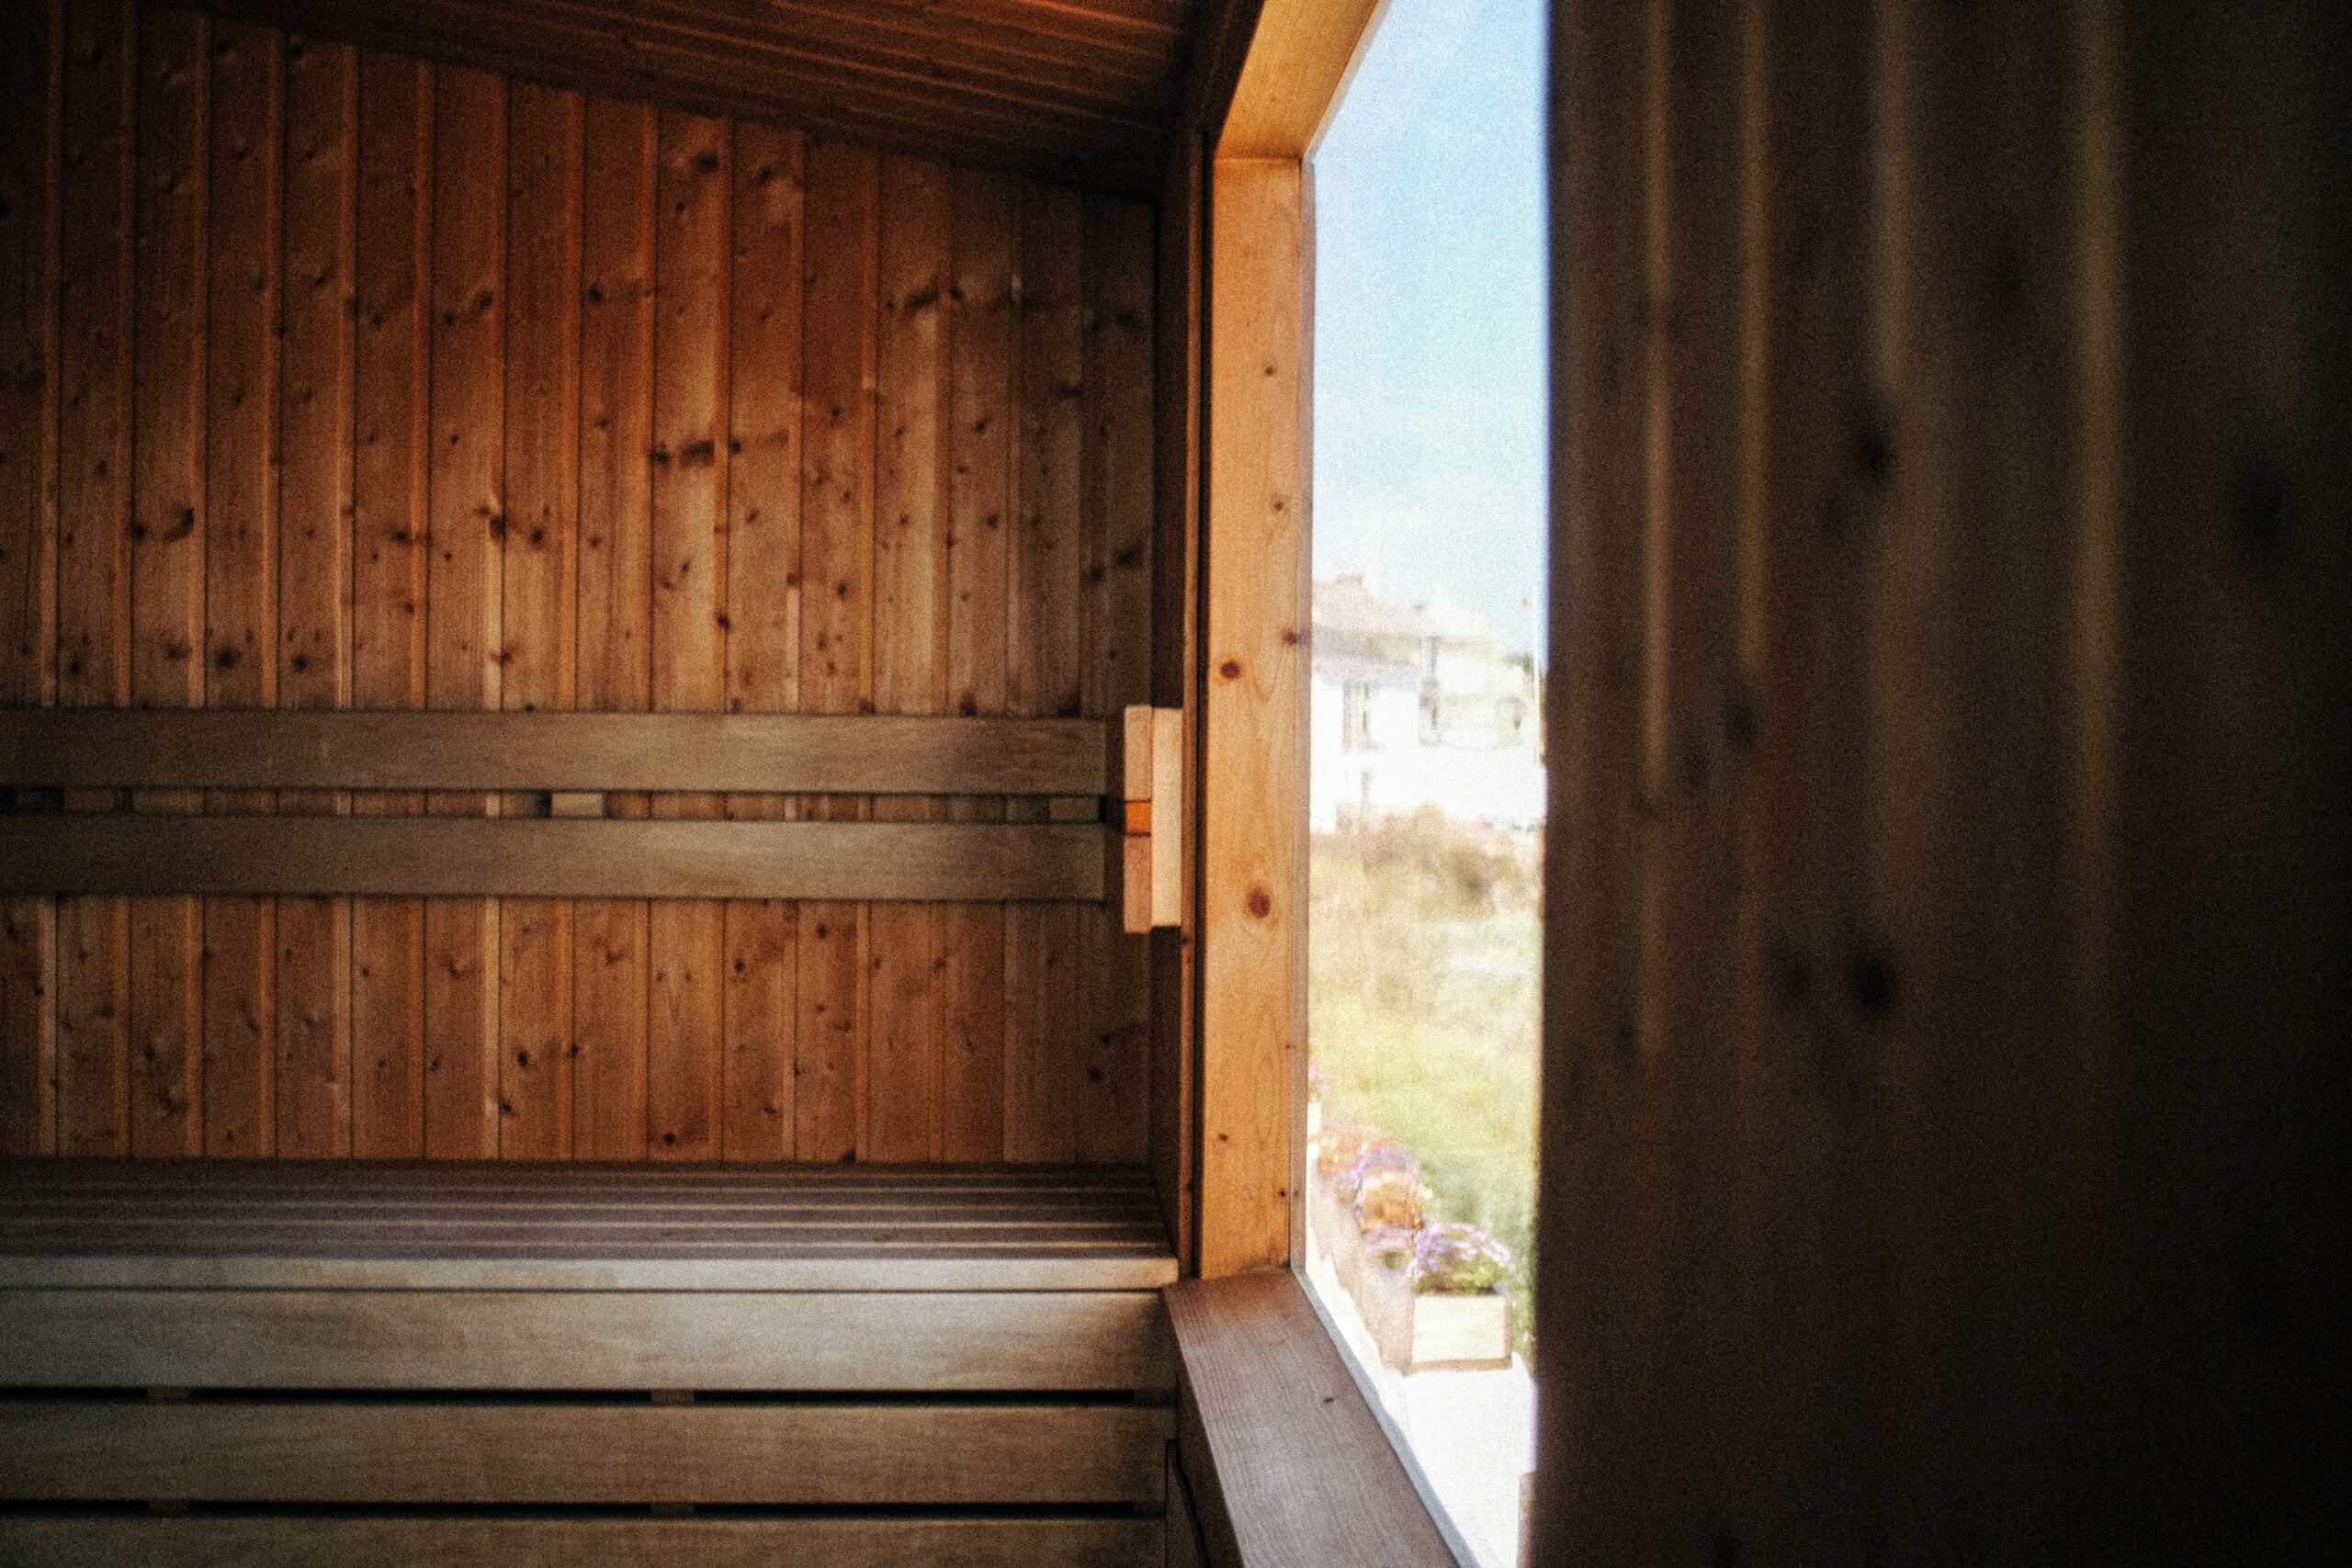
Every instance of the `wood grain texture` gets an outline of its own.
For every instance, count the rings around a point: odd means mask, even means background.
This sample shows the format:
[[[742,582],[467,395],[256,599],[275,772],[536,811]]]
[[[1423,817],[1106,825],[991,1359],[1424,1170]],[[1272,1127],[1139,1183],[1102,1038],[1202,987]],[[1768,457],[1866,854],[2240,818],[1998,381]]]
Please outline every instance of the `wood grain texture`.
[[[806,162],[801,545],[802,606],[799,706],[808,713],[854,713],[873,708],[873,605],[876,355],[878,332],[879,159],[871,149],[833,141],[811,141]],[[857,904],[828,903],[803,908],[798,923],[795,1155],[801,1159],[854,1158],[865,1127],[868,977],[866,911]],[[871,814],[865,801],[839,796],[810,798],[803,811],[840,821]]]
[[[353,37],[322,10],[286,34],[253,6],[195,14],[74,2],[24,12],[11,168],[0,237],[48,261],[53,325],[29,318],[6,343],[44,364],[11,384],[0,432],[35,432],[30,479],[0,485],[53,516],[19,548],[0,536],[0,592],[31,629],[30,698],[0,706],[0,772],[76,776],[12,784],[12,854],[55,828],[14,818],[109,811],[275,814],[296,860],[413,822],[597,807],[625,825],[673,788],[751,826],[800,810],[922,828],[1099,820],[1102,710],[1130,644],[1151,663],[1150,566],[1119,535],[1149,483],[1127,442],[1149,347],[1126,323],[1157,286],[1134,262],[1143,208],[842,140],[597,96],[531,72],[509,81],[426,33]],[[1024,987],[1030,1157],[1135,1157],[1146,1112],[1123,1040],[1142,1015],[1128,954],[1069,906],[1007,919],[1001,881],[970,905],[868,911],[865,895],[894,886],[960,891],[889,866],[825,909],[767,897],[701,920],[688,965],[664,965],[643,898],[560,898],[537,908],[330,890],[185,899],[73,895],[18,906],[8,984],[40,1017],[13,1055],[36,1145],[390,1157],[422,1152],[642,1156],[660,1023],[692,1036],[690,1112],[657,1118],[695,1152],[752,1160],[809,1149],[876,1157],[998,1157],[1005,1148],[1007,972]],[[883,29],[983,52],[1031,86],[1126,28],[1176,38],[1178,21],[1061,11],[1042,33],[1008,0],[973,0],[953,17],[891,14]],[[564,732],[577,712],[655,724],[797,719],[839,726],[718,741],[719,731]],[[1100,865],[1078,877],[1053,835],[1038,886],[1097,897]],[[678,574],[675,545],[700,533],[705,571]],[[696,978],[657,998],[654,973]]]
[[[282,36],[268,30],[223,22],[210,39],[208,212],[245,215],[245,221],[206,222],[205,426],[201,706],[269,708],[277,700],[278,378],[283,212],[280,165],[284,137]],[[271,1152],[275,1135],[276,944],[274,901],[234,897],[208,899],[201,908],[203,1145],[210,1156],[243,1156]],[[266,813],[276,809],[273,793],[208,795],[208,810]]]
[[[726,641],[729,328],[732,141],[727,122],[665,111],[659,119],[655,222],[656,318],[653,366],[651,705],[657,711],[718,711],[723,705]],[[723,1082],[721,1028],[722,908],[707,899],[656,901],[649,913],[648,1149],[652,1157],[709,1158],[721,1149]],[[652,815],[700,820],[719,816],[722,802],[707,795],[657,798]]]
[[[892,155],[882,162],[879,194],[874,564],[874,706],[877,713],[933,714],[944,707],[949,509],[947,321],[953,233],[952,175],[944,165]],[[867,1157],[888,1160],[940,1158],[941,910],[935,907],[884,905],[869,908],[868,1100],[862,1144]],[[936,820],[944,814],[935,801],[883,799],[871,807],[877,820]]]
[[[363,52],[358,66],[358,164],[355,199],[356,305],[354,370],[352,701],[368,708],[422,708],[427,695],[425,658],[434,86],[431,68],[396,56]],[[425,911],[417,901],[354,900],[349,987],[353,1021],[352,1152],[362,1157],[400,1157],[424,1152]],[[355,800],[354,812],[407,815],[423,810],[421,794]]]
[[[1180,1459],[1214,1562],[1250,1564],[1305,1562],[1379,1563],[1385,1568],[1436,1568],[1457,1561],[1298,1280],[1288,1269],[1269,1269],[1172,1285],[1165,1294],[1179,1358],[1181,1387]]]
[[[1100,900],[1104,887],[1099,828],[1052,824],[761,822],[358,818],[266,822],[229,816],[151,823],[55,815],[21,818],[0,836],[0,894],[123,892],[154,898],[179,888],[219,897],[277,894],[303,897],[594,898],[801,897],[832,900]],[[812,940],[859,942],[856,928],[810,934]]]
[[[357,59],[350,48],[291,39],[285,45],[282,323],[280,344],[277,694],[281,707],[334,709],[352,701],[356,297]],[[332,1157],[351,1153],[353,1046],[351,1008],[352,909],[348,899],[281,900],[276,908],[274,1142],[281,1156]],[[277,797],[280,811],[333,815],[349,812],[349,797],[336,792],[285,792]]]
[[[1082,579],[1083,205],[1077,193],[1025,185],[1019,189],[1017,267],[1019,350],[1013,395],[1018,431],[1008,544],[1007,709],[1019,715],[1073,715],[1083,711]],[[1073,908],[1006,909],[1005,1158],[1048,1161],[1076,1157],[1082,1029],[1079,915]],[[1025,820],[1050,813],[1051,802],[1009,802],[1008,818]]]
[[[204,785],[215,788],[392,791],[423,790],[745,792],[794,788],[875,794],[1098,793],[1104,787],[1103,721],[1091,718],[1033,719],[999,716],[411,712],[395,709],[297,711],[182,710],[146,712],[91,709],[0,709],[0,786],[105,790]]]
[[[188,12],[140,11],[136,37],[136,193],[132,318],[132,449],[130,534],[130,701],[140,707],[199,706],[204,699],[206,299],[210,31],[206,19]],[[135,1153],[162,1156],[202,1152],[202,912],[192,898],[133,899],[130,910],[130,1146]],[[201,797],[180,792],[153,792],[133,798],[138,809],[176,813],[198,809]]]
[[[1152,541],[1155,451],[1153,343],[1154,236],[1152,209],[1139,203],[1092,197],[1084,209],[1082,296],[1081,565],[1081,706],[1109,725],[1148,698],[1153,650]],[[1107,898],[1102,907],[1079,910],[1082,1038],[1078,1089],[1078,1156],[1080,1159],[1140,1162],[1147,1153],[1151,953],[1148,938],[1128,931],[1121,909]]]
[[[497,709],[503,675],[503,396],[505,187],[503,163],[493,152],[506,145],[510,86],[502,77],[453,67],[434,73],[425,673],[425,706],[437,709]],[[438,900],[424,907],[424,1147],[435,1157],[478,1157],[496,1152],[499,1126],[499,910],[492,902]],[[460,818],[495,814],[495,797],[450,793],[428,800],[430,813]]]
[[[1155,1292],[814,1292],[176,1291],[0,1291],[0,1386],[550,1390],[686,1389],[777,1392],[939,1392],[1166,1391],[1171,1384],[1165,1314]]]
[[[662,1568],[682,1562],[728,1568],[883,1568],[913,1561],[952,1568],[1155,1568],[1161,1561],[1161,1528],[1159,1520],[1110,1518],[891,1517],[502,1519],[469,1517],[211,1517],[202,1518],[0,1516],[0,1549],[28,1568],[85,1568],[131,1562],[294,1568],[328,1557],[356,1568],[400,1568],[424,1560],[464,1568],[551,1568],[590,1560],[621,1568]]]
[[[509,711],[565,710],[575,701],[578,568],[574,558],[580,495],[580,323],[583,110],[576,95],[518,85],[512,94],[504,159],[506,187],[504,411],[500,702]],[[572,1153],[573,910],[561,900],[510,900],[499,909],[498,1153],[511,1158],[565,1158]],[[537,799],[511,795],[501,805],[509,815],[536,812]]]
[[[651,1500],[698,1505],[1159,1505],[1171,1416],[1165,1407],[1058,1404],[663,1406],[648,1404],[437,1406],[321,1403],[296,1404],[0,1400],[0,1484],[12,1498],[85,1502],[164,1497],[195,1501],[364,1504],[620,1504]]]
[[[726,592],[726,705],[730,713],[772,713],[797,706],[800,648],[801,373],[805,141],[799,134],[746,122],[735,127],[728,567]],[[783,1158],[793,1153],[797,1128],[797,906],[778,900],[726,905],[721,1045],[725,1055],[721,1155],[729,1159]],[[797,805],[765,769],[767,790],[729,795],[726,812],[737,819],[775,819],[791,817]]]
[[[949,309],[949,530],[947,541],[946,699],[954,711],[966,715],[1005,711],[1009,577],[1007,568],[1015,426],[1012,399],[1016,333],[1017,186],[1002,175],[958,169],[951,175],[954,234]],[[1004,909],[982,906],[950,908],[940,917],[942,1157],[966,1159],[1000,1157],[1003,1145],[1005,1029]],[[958,819],[1001,820],[1001,800],[968,798],[949,803],[949,814]]]
[[[651,591],[651,411],[654,331],[654,209],[658,155],[656,115],[647,107],[592,97],[583,109],[579,561],[576,693],[582,709],[645,709],[650,696]],[[582,901],[574,908],[573,1148],[579,1158],[641,1158],[645,1150],[650,908],[637,901]],[[605,807],[614,816],[642,817],[648,806],[641,796],[617,795]]]
[[[1344,0],[1340,5],[1315,4],[1308,0],[1266,0],[1257,8],[1255,26],[1214,147],[1216,158],[1304,160],[1312,156],[1381,13],[1377,0]]]
[[[125,704],[130,698],[130,534],[131,491],[135,32],[130,6],[75,6],[65,13],[60,136],[58,323],[58,479],[55,615],[57,701],[83,705]],[[56,900],[55,1036],[57,1145],[60,1154],[126,1152],[128,1146],[130,1080],[128,906],[118,898]],[[107,809],[114,795],[77,792],[65,799],[70,809]]]
[[[1544,1560],[1668,1555],[1705,1538],[1743,1562],[2319,1557],[2335,1538],[2318,1380],[2343,1303],[2315,1216],[2340,1209],[2342,1087],[2326,1076],[2342,894],[2344,741],[2346,573],[2344,448],[2323,431],[2345,398],[2342,179],[2352,115],[2312,62],[2330,20],[2314,8],[2002,6],[1971,14],[1862,3],[1792,16],[1563,5],[1553,34],[1555,479],[1544,1134],[1539,1249],[1590,1266],[1544,1273],[1536,1551]]]
[[[1181,880],[1178,929],[1152,938],[1150,1093],[1147,1141],[1155,1179],[1180,1256],[1191,1262],[1195,1232],[1197,977],[1197,905],[1200,829],[1198,779],[1201,752],[1200,591],[1204,253],[1207,214],[1204,149],[1198,133],[1188,133],[1166,173],[1159,207],[1157,281],[1155,289],[1156,453],[1152,703],[1179,715],[1186,808],[1175,823],[1162,822]]]
[[[57,502],[59,191],[65,32],[61,7],[47,4],[16,8],[0,28],[0,703],[30,705],[55,701]],[[43,899],[0,901],[0,1148],[14,1153],[49,1153],[56,1142],[54,909]]]
[[[1300,624],[1307,606],[1306,458],[1309,203],[1302,166],[1287,160],[1219,161],[1213,170],[1212,319],[1207,365],[1211,406],[1209,495],[1202,795],[1200,1267],[1205,1278],[1289,1260],[1294,1081],[1303,1043],[1305,676]]]
[[[869,1],[821,7],[748,6],[718,0],[616,9],[526,0],[490,6],[429,0],[391,17],[355,0],[232,0],[224,8],[377,46],[417,49],[438,57],[595,92],[650,96],[684,109],[792,124],[933,157],[1028,170],[1057,178],[1147,193],[1163,158],[1186,61],[1191,7],[1178,2],[1069,6],[1037,0],[966,0],[944,10]]]
[[[1170,1282],[1176,1271],[1147,1190],[1133,1173],[1096,1168],[729,1167],[450,1162],[217,1162],[165,1183],[151,1166],[124,1161],[15,1161],[6,1168],[7,1197],[0,1204],[0,1289],[947,1291],[1149,1290]]]

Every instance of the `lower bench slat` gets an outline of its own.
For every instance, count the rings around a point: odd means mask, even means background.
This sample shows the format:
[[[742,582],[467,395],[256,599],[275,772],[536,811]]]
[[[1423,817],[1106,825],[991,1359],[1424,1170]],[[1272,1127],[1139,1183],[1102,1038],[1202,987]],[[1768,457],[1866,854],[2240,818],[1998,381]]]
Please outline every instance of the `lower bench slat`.
[[[12,1501],[412,1504],[1032,1505],[1161,1503],[1172,1415],[1165,1406],[1066,1404],[503,1404],[244,1401],[209,1403],[0,1398],[0,1497]]]
[[[913,1563],[949,1568],[1159,1568],[1164,1549],[1159,1519],[1045,1518],[492,1519],[269,1517],[95,1517],[0,1516],[0,1561],[17,1568],[121,1568],[125,1564],[240,1565],[243,1568],[408,1568],[423,1562],[447,1568],[565,1568],[583,1562],[619,1568],[893,1568]]]
[[[1165,1312],[1156,1292],[953,1292],[166,1291],[0,1289],[0,1387],[188,1387],[504,1391],[685,1389],[763,1392],[1169,1392],[1174,1382]]]

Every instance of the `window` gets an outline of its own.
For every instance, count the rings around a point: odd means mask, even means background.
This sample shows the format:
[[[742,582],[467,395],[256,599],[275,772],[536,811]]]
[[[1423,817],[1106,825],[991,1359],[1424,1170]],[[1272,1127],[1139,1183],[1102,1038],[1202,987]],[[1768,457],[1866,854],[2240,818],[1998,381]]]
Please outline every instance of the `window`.
[[[1312,745],[1340,753],[1310,757],[1306,1275],[1464,1541],[1487,1568],[1518,1561],[1521,1479],[1532,1467],[1532,1298],[1541,867],[1544,789],[1539,718],[1544,491],[1542,7],[1532,0],[1393,0],[1316,157]]]

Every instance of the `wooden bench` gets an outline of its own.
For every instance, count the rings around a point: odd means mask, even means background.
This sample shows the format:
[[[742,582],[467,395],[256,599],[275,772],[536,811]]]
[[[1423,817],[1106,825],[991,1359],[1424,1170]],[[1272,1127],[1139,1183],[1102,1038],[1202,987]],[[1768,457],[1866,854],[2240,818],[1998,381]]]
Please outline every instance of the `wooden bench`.
[[[414,1165],[43,1160],[0,1165],[0,1562],[1159,1562],[1175,1371],[1159,1289],[1177,1273],[1147,1179],[1134,1172],[1090,1169]]]

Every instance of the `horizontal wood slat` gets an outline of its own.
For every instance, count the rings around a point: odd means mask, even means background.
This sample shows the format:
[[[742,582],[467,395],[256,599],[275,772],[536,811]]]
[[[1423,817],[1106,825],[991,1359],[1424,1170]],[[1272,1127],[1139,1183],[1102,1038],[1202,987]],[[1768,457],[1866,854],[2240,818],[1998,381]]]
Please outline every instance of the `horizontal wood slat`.
[[[807,793],[1078,795],[1104,794],[1109,762],[1106,724],[1100,719],[672,713],[48,709],[0,709],[0,787]]]
[[[42,1290],[0,1290],[0,1387],[535,1390],[691,1390],[763,1392],[1167,1392],[1173,1379],[1160,1297],[1150,1292],[816,1292]]]
[[[423,818],[269,818],[64,815],[0,818],[0,894],[232,895],[969,901],[1100,900],[1104,886],[1101,829],[1080,825]]]
[[[1170,1410],[1135,1404],[492,1404],[148,1401],[0,1398],[0,1496],[24,1502],[184,1501],[374,1504],[616,1504],[662,1502],[755,1505],[1160,1504]]]
[[[1175,1279],[1176,1267],[1148,1181],[1137,1171],[1088,1168],[661,1167],[497,1163],[158,1162],[23,1159],[0,1163],[0,1288],[772,1291],[1058,1291],[1155,1289]]]
[[[292,1515],[177,1517],[0,1516],[0,1559],[18,1568],[116,1568],[122,1563],[172,1563],[183,1568],[309,1568],[324,1562],[345,1568],[406,1568],[427,1562],[444,1568],[551,1568],[586,1562],[618,1568],[897,1568],[914,1562],[938,1568],[1158,1568],[1163,1551],[1159,1519],[804,1517],[703,1519],[594,1518],[377,1517]]]

